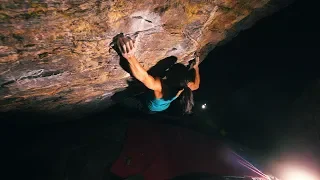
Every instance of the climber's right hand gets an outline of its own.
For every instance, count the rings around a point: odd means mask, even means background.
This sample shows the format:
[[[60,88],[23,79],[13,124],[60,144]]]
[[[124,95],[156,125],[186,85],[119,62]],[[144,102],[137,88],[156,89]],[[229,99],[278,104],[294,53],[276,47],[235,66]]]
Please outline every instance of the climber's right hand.
[[[197,68],[198,67],[200,63],[200,59],[198,55],[196,55],[195,60],[194,68]]]
[[[128,37],[123,37],[123,36],[118,38],[117,43],[119,49],[123,57],[127,59],[134,57],[135,49],[135,45],[133,40]]]

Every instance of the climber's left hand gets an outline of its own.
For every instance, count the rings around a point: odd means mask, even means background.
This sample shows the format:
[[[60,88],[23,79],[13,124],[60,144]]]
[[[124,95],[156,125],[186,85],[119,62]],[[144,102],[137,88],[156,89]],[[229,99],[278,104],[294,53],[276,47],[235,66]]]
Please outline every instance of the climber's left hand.
[[[127,59],[134,57],[135,51],[135,44],[133,40],[128,37],[119,37],[117,41],[117,44],[120,51],[123,57]]]

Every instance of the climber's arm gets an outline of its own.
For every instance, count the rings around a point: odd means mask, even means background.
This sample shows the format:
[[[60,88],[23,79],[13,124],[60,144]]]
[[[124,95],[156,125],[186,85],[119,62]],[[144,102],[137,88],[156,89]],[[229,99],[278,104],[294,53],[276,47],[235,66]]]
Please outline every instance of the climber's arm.
[[[130,67],[130,69],[134,77],[144,84],[146,87],[157,92],[161,92],[162,88],[160,79],[159,78],[155,78],[148,74],[147,72],[141,65],[136,58],[134,54],[135,48],[134,42],[130,39],[124,37],[120,37],[117,42],[119,49],[122,53],[123,57],[127,59]]]
[[[155,78],[147,73],[147,72],[140,64],[134,56],[131,57],[126,60],[128,60],[131,71],[135,78],[139,80],[141,82],[148,88],[155,91],[161,92],[162,88],[160,78]]]
[[[188,87],[193,91],[198,89],[200,84],[200,80],[199,65],[199,58],[197,55],[196,59],[196,63],[193,68],[195,69],[195,78],[194,82],[190,82],[188,83]]]

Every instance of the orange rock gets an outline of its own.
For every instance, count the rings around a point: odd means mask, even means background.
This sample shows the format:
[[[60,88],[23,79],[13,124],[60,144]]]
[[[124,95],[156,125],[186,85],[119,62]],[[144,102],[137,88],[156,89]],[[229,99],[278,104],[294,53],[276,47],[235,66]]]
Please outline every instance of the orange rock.
[[[40,107],[47,110],[53,110],[80,104],[100,103],[101,99],[108,99],[105,94],[111,95],[116,91],[127,86],[128,73],[123,70],[119,64],[119,55],[109,46],[115,36],[119,33],[124,33],[132,36],[136,36],[137,56],[145,68],[150,68],[159,61],[169,56],[176,56],[179,62],[187,63],[195,51],[200,50],[202,59],[218,44],[226,38],[230,39],[228,31],[239,31],[247,27],[236,26],[238,22],[246,21],[248,16],[255,16],[255,8],[260,8],[259,13],[265,10],[269,13],[278,6],[265,5],[276,0],[157,0],[153,1],[131,0],[118,0],[99,3],[93,0],[81,1],[67,1],[62,2],[56,1],[29,4],[22,1],[13,2],[9,1],[2,2],[0,16],[0,111],[6,111],[15,108],[22,108],[27,104],[32,101],[27,107],[31,108]],[[42,72],[36,75],[30,74],[30,72]],[[247,22],[243,24],[249,25],[255,22]],[[247,19],[256,21],[255,17]]]

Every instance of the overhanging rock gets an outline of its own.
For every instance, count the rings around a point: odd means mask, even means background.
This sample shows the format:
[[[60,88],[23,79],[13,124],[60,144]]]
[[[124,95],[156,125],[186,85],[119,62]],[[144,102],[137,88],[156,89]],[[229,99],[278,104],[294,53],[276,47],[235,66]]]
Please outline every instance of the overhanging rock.
[[[127,86],[126,81],[130,76],[119,65],[119,58],[116,52],[110,47],[113,37],[119,33],[123,33],[136,36],[137,50],[136,56],[146,69],[150,68],[160,60],[170,56],[176,56],[179,62],[185,63],[192,58],[195,51],[199,50],[202,59],[216,46],[231,39],[240,31],[249,27],[259,19],[289,4],[290,1],[270,0],[154,0],[150,1],[136,0],[109,0],[105,1],[89,0],[74,0],[56,1],[52,0],[24,1],[6,1],[2,0],[0,11],[0,111],[6,111],[18,109],[45,110],[57,111],[72,109],[76,107],[85,107],[91,111],[95,109],[104,108],[111,105],[110,97],[118,90]]]

